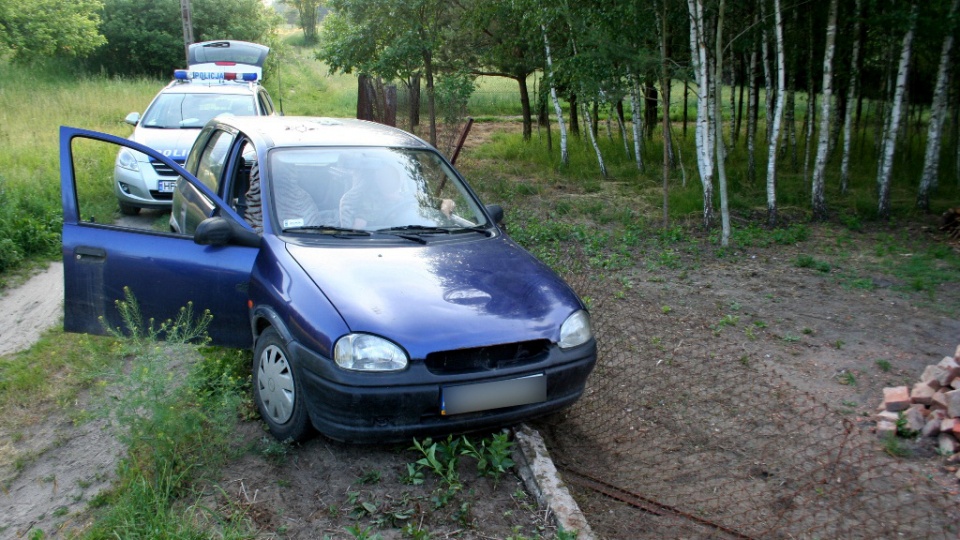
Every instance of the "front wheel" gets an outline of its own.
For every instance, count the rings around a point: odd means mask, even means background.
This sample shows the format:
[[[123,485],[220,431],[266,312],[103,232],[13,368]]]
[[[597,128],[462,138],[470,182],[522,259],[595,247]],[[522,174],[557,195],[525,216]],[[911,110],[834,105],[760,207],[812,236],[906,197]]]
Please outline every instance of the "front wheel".
[[[271,328],[264,331],[258,339],[253,364],[254,399],[261,415],[273,436],[280,441],[292,440],[298,442],[307,439],[312,433],[312,427],[305,407],[303,393],[289,354],[282,340],[275,329]]]

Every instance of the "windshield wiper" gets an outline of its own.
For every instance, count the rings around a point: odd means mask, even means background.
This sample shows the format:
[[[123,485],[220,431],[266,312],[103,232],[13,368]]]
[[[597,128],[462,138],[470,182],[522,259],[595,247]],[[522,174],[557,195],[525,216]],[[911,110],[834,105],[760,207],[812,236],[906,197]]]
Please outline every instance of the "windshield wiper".
[[[450,234],[452,229],[433,226],[413,225],[403,225],[405,226],[400,226],[378,229],[377,232],[386,233],[395,233],[400,232],[414,234]]]
[[[336,236],[369,236],[372,234],[368,231],[329,225],[311,225],[309,226],[305,226],[291,227],[283,229],[283,232],[290,232],[305,231],[316,232],[322,234],[330,234]]]

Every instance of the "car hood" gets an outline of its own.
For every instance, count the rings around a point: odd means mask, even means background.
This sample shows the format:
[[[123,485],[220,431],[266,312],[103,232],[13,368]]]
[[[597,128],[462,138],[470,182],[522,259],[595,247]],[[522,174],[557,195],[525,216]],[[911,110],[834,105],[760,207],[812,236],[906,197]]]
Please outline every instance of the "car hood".
[[[199,128],[164,129],[158,128],[137,127],[129,139],[150,147],[179,163],[184,162],[192,146],[200,132]],[[140,161],[147,161],[147,155],[141,154],[137,156]]]
[[[420,246],[344,247],[323,247],[288,244],[287,250],[338,310],[351,330],[384,336],[403,346],[412,357],[423,357],[430,352],[538,339],[558,340],[560,324],[582,306],[575,294],[553,271],[508,239],[501,236],[477,241],[429,244]]]

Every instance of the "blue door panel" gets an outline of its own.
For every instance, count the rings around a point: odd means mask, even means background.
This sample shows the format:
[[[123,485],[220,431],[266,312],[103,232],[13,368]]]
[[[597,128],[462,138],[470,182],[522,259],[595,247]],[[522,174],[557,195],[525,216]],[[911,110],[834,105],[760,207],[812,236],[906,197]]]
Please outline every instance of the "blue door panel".
[[[192,302],[195,317],[208,308],[213,316],[208,332],[214,343],[232,347],[250,347],[252,339],[247,306],[249,277],[258,249],[236,246],[216,247],[198,245],[188,238],[85,225],[65,225],[63,231],[65,311],[64,330],[73,332],[104,333],[103,321],[113,328],[125,328],[115,301],[124,299],[124,287],[128,288],[139,305],[145,325],[152,318],[157,326],[163,321],[176,318],[180,308]]]

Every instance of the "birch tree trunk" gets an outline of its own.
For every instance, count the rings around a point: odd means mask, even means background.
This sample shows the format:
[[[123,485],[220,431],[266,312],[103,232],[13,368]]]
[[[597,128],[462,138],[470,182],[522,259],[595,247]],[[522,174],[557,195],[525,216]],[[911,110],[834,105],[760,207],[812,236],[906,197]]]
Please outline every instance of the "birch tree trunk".
[[[704,198],[704,212],[703,216],[705,228],[709,228],[713,218],[712,202],[713,194],[713,141],[711,135],[709,116],[710,102],[710,83],[708,74],[709,70],[704,32],[702,0],[687,0],[690,19],[690,37],[691,55],[697,86],[697,114],[695,135],[698,167],[703,188]]]
[[[822,220],[826,218],[826,204],[824,198],[824,178],[830,139],[830,116],[832,92],[832,80],[833,58],[835,49],[838,0],[831,0],[829,8],[823,69],[821,114],[819,126],[819,138],[815,165],[812,182],[812,196],[813,216],[815,220]]]
[[[774,95],[772,79],[772,68],[769,57],[769,43],[766,20],[767,16],[766,11],[766,0],[758,0],[761,10],[762,37],[761,42],[761,53],[765,83],[765,116],[766,140],[769,145],[771,138],[771,125],[773,118],[773,101]],[[783,87],[781,85],[781,92]]]
[[[843,149],[841,163],[841,193],[846,194],[848,186],[851,147],[852,127],[854,112],[854,103],[857,99],[857,94],[859,78],[859,57],[861,41],[860,39],[861,11],[862,0],[856,0],[855,7],[854,40],[851,61],[851,68],[849,84],[847,91],[847,106],[845,114],[843,130]]]
[[[749,85],[746,134],[748,154],[748,159],[747,176],[748,184],[752,186],[756,180],[755,138],[756,134],[757,109],[758,101],[757,75],[756,70],[757,57],[756,42],[751,51],[748,72],[748,83]],[[755,12],[754,21],[754,25],[758,25],[759,17]]]
[[[581,107],[582,113],[587,124],[589,138],[597,157],[601,174],[605,179],[608,175],[604,160],[595,135],[595,126],[592,115],[588,111],[586,103],[581,99]]]
[[[725,166],[725,145],[723,136],[722,107],[722,76],[723,60],[722,35],[725,4],[725,0],[720,0],[718,10],[716,31],[715,66],[713,82],[715,87],[714,114],[714,124],[716,147],[717,168],[719,184],[722,231],[721,240],[721,245],[725,247],[729,245],[730,225],[728,206],[727,186]]]
[[[639,90],[639,82],[635,74],[628,73],[628,77],[631,83],[630,95],[634,153],[638,170],[643,171],[644,165],[641,148],[642,140],[642,117],[640,109]]]
[[[767,188],[768,222],[770,226],[775,226],[777,222],[776,183],[776,171],[777,149],[781,121],[783,112],[785,97],[782,90],[785,84],[785,61],[782,14],[779,0],[774,0],[775,29],[777,48],[777,67],[778,83],[780,90],[777,95],[776,106],[769,145],[767,176]]]
[[[568,139],[561,106],[557,95],[552,68],[552,59],[545,25],[541,25],[542,32],[545,46],[545,54],[548,73],[547,74],[550,86],[550,93],[558,123],[560,133],[561,161],[563,166],[568,166],[569,162]]]
[[[936,187],[938,171],[943,124],[946,114],[947,92],[948,94],[947,84],[951,51],[953,43],[953,32],[951,28],[944,39],[931,108],[931,116],[929,122],[923,171],[918,193],[917,206],[925,212],[929,212],[929,193],[932,188]],[[956,14],[960,0],[953,0],[948,20],[952,21]]]
[[[890,209],[889,195],[893,161],[897,135],[899,131],[903,100],[910,60],[917,16],[917,5],[912,5],[909,20],[909,27],[903,39],[895,91],[890,113],[890,117],[884,137],[878,176],[879,199],[878,204],[878,216],[882,219],[889,219]]]

